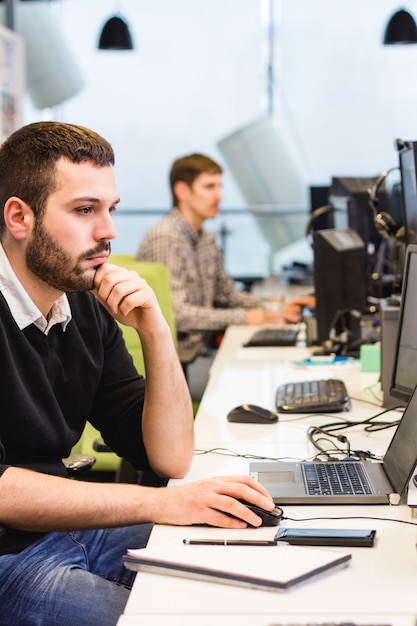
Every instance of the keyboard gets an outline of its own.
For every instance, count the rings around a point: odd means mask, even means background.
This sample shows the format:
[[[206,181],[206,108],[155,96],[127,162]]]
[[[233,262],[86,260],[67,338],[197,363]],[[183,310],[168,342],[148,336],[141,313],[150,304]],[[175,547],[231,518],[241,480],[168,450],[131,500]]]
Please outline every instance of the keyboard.
[[[370,486],[364,469],[359,462],[325,462],[303,463],[302,467],[308,492],[311,495],[331,495],[344,494],[348,495],[359,494],[371,494],[372,490]]]
[[[298,334],[298,330],[293,328],[265,328],[255,332],[244,345],[244,347],[271,347],[294,346],[296,345],[296,339]]]
[[[347,409],[349,405],[349,396],[343,382],[336,379],[324,379],[320,380],[310,380],[306,381],[285,383],[279,386],[276,393],[276,404],[278,412],[295,413],[326,412],[337,412]]]

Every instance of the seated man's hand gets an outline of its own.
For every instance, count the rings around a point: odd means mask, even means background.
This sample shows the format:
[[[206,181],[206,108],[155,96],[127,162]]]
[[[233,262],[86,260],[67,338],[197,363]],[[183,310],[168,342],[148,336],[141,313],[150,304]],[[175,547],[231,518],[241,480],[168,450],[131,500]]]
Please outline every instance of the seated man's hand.
[[[316,301],[315,296],[310,295],[294,298],[283,303],[281,298],[272,299],[264,304],[264,308],[249,309],[246,313],[246,324],[251,325],[276,324],[282,323],[282,317],[284,317],[284,321],[288,323],[296,323],[300,321],[302,313],[304,307],[315,308]]]
[[[290,300],[284,304],[284,313],[285,321],[289,323],[296,323],[300,321],[301,315],[304,307],[314,309],[316,304],[316,299],[314,295],[299,297]]]
[[[155,490],[154,496],[158,500],[153,508],[152,518],[156,523],[181,525],[206,524],[217,527],[241,529],[249,525],[260,526],[262,522],[261,518],[238,500],[244,500],[256,505],[265,510],[272,511],[275,506],[272,499],[262,485],[249,476],[232,476],[207,479],[179,486],[174,486]]]
[[[156,333],[166,326],[166,322],[163,316],[154,292],[144,279],[139,276],[137,272],[128,270],[105,262],[97,269],[94,281],[94,288],[92,292],[115,319],[119,322],[150,334]]]

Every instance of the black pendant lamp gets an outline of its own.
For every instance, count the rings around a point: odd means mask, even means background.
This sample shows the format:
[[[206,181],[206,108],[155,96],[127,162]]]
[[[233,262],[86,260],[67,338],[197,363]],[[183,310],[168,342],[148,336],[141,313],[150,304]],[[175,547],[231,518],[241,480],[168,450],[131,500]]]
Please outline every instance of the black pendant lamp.
[[[417,44],[417,28],[415,20],[410,13],[403,9],[402,9],[393,14],[387,26],[384,38],[384,45]]]
[[[106,21],[100,36],[98,48],[101,50],[133,50],[133,45],[132,38],[127,23],[119,16],[113,16]]]

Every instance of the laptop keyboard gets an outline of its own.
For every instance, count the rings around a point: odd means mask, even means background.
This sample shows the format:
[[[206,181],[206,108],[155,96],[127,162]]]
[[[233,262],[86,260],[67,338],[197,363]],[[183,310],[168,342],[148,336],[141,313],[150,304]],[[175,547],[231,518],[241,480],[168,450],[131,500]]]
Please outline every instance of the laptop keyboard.
[[[352,461],[345,462],[324,462],[304,463],[302,466],[308,492],[310,495],[367,494],[371,494],[372,490],[365,473],[364,469],[360,463]]]
[[[277,410],[281,412],[305,413],[314,412],[335,412],[343,410],[349,405],[349,397],[345,386],[342,381],[335,379],[323,379],[321,380],[311,380],[291,383],[286,383],[278,387],[276,395],[276,402]]]
[[[298,330],[293,328],[265,328],[258,331],[256,331],[244,345],[246,347],[269,347],[292,346],[296,346],[296,339],[298,334]]]

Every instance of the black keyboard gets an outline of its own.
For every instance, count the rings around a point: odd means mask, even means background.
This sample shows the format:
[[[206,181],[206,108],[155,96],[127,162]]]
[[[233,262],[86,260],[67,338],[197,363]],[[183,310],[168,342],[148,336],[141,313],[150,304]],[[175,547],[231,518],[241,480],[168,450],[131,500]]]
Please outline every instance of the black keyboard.
[[[348,408],[349,402],[349,397],[345,386],[342,381],[335,379],[324,379],[320,380],[316,380],[286,383],[278,387],[276,394],[276,405],[279,412],[303,413],[318,412],[337,412]]]
[[[371,494],[372,490],[369,484],[365,471],[360,462],[350,461],[344,462],[325,462],[303,463],[302,467],[308,492],[311,495],[331,495],[344,494],[348,495],[359,494]]]
[[[255,332],[251,337],[244,345],[244,347],[271,347],[294,346],[296,345],[296,339],[298,334],[298,330],[293,328],[276,328],[268,327]]]

